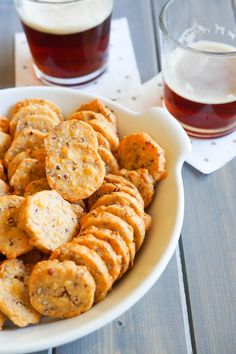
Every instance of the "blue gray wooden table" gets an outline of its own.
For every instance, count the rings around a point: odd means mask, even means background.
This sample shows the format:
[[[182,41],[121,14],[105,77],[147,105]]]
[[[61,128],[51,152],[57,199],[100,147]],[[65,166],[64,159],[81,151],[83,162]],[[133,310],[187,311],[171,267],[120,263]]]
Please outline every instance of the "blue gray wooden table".
[[[203,175],[186,164],[183,169],[186,205],[184,226],[181,235],[179,246],[164,273],[152,289],[132,308],[114,321],[103,328],[73,343],[41,352],[40,354],[161,354],[183,354],[187,353],[210,354],[236,354],[236,161],[234,160],[218,171],[208,176]],[[156,74],[160,69],[157,28],[158,24],[158,17],[163,0],[115,0],[114,17],[128,17],[129,24],[137,61],[142,81],[146,81]],[[14,57],[13,34],[21,29],[12,0],[0,0],[0,88],[14,87]],[[231,5],[236,17],[236,5],[235,0],[215,0],[216,6],[219,1],[224,1]]]

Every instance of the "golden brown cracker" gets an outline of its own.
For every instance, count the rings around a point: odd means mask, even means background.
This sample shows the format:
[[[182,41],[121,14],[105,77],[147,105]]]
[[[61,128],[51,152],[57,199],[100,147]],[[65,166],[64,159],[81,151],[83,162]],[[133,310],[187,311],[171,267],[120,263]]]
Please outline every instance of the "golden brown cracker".
[[[45,171],[45,162],[30,158],[26,158],[20,163],[12,177],[11,176],[10,183],[11,187],[14,189],[14,193],[17,195],[24,195],[25,189],[26,187],[30,182],[40,178],[42,178],[46,176]]]
[[[63,243],[71,240],[77,234],[77,222],[76,217],[69,203],[62,198],[56,191],[42,191],[26,198],[23,205],[22,205],[19,217],[20,221],[20,226],[28,235],[30,244],[35,247],[47,253],[54,250]]]
[[[111,150],[110,143],[108,141],[100,132],[96,131],[96,134],[98,142],[98,146],[106,148],[107,150]]]
[[[51,188],[54,189],[64,197],[68,201],[75,203],[82,199],[86,198],[93,194],[102,184],[105,174],[105,168],[104,163],[97,152],[92,148],[83,145],[79,146],[71,146],[68,148],[64,148],[63,151],[53,152],[49,153],[46,159],[46,173],[48,182]]]
[[[117,134],[114,130],[110,123],[96,119],[93,119],[88,122],[91,127],[97,132],[99,132],[106,138],[110,145],[111,149],[111,151],[116,151],[117,148],[119,144],[119,139]]]
[[[135,212],[136,214],[142,218],[143,218],[144,214],[144,212],[143,208],[140,204],[135,198],[128,194],[124,192],[112,192],[112,193],[104,195],[97,199],[95,203],[92,205],[91,210],[92,210],[100,206],[112,205],[113,204],[118,204],[131,207]]]
[[[12,193],[11,192],[10,188],[7,183],[0,179],[0,196],[8,195]]]
[[[56,260],[46,260],[38,263],[34,268],[30,276],[29,289],[31,303],[39,312],[47,316],[59,318],[67,318],[76,316],[90,309],[94,301],[95,285],[94,279],[86,267],[77,265],[71,261],[64,261],[60,262]]]
[[[111,230],[119,233],[126,243],[130,253],[131,261],[132,266],[135,255],[134,234],[132,227],[119,217],[105,211],[101,210],[96,210],[91,211],[82,218],[80,223],[81,227],[81,231],[91,226],[94,226],[102,228],[107,228]]]
[[[40,319],[40,315],[32,306],[30,302],[29,293],[29,284],[30,268],[24,265],[23,261],[17,259],[13,259],[4,261],[0,266],[0,310],[15,324],[20,327],[24,327],[30,324],[38,323]]]
[[[97,238],[92,234],[88,234],[84,235],[78,235],[78,237],[74,239],[74,241],[89,248],[93,250],[99,255],[106,265],[113,282],[117,279],[120,273],[121,269],[121,257],[116,254],[113,249],[108,242],[105,241]]]
[[[11,144],[11,139],[10,135],[0,131],[0,159],[4,159],[5,154],[9,148]]]
[[[139,250],[143,242],[145,235],[145,227],[143,219],[137,215],[131,207],[117,204],[112,204],[114,205],[96,207],[96,211],[102,210],[106,212],[110,213],[119,217],[132,227],[134,232],[134,240],[136,249],[136,253]]]
[[[150,215],[146,213],[144,213],[144,217],[145,231],[146,233],[150,230],[152,222],[152,218],[151,215]]]
[[[121,257],[122,261],[121,262],[121,268],[119,278],[126,272],[129,267],[130,263],[130,255],[129,250],[126,243],[120,235],[119,232],[114,231],[104,228],[100,228],[93,226],[81,230],[80,235],[92,234],[93,235],[97,238],[104,241],[108,242],[111,246],[117,255]],[[77,238],[76,238],[72,241],[76,241]]]
[[[54,103],[48,100],[42,99],[23,99],[25,100],[18,101],[15,105],[13,109],[13,114],[14,114],[19,111],[22,107],[27,107],[31,105],[35,105],[42,106],[48,108],[55,113],[55,114],[60,121],[63,121],[64,119],[60,108]]]
[[[120,175],[126,178],[136,186],[140,193],[144,201],[144,208],[148,207],[151,203],[153,199],[155,190],[154,189],[154,181],[152,177],[149,173],[147,169],[141,169],[143,168],[136,170],[132,170],[122,169],[117,172]]]
[[[5,168],[3,160],[0,160],[0,179],[4,181],[5,183],[7,180],[7,178],[5,172]]]
[[[34,150],[41,149],[44,147],[44,140],[45,134],[35,129],[30,128],[26,128],[18,135],[16,139],[14,139],[10,147],[6,153],[5,156],[5,162],[7,166],[11,160],[19,153],[28,149]]]
[[[42,132],[43,133],[47,133],[51,131],[57,124],[57,122],[48,116],[44,115],[32,115],[18,120],[14,133],[14,138],[16,138],[22,130],[27,128],[30,127],[34,129],[36,129]]]
[[[106,119],[116,127],[117,127],[117,119],[115,114],[114,111],[107,107],[103,102],[98,99],[94,99],[93,101],[87,103],[80,106],[78,110],[79,111],[84,111],[86,110],[91,111],[102,114]]]
[[[41,178],[39,179],[31,181],[25,188],[25,191],[24,196],[26,197],[34,194],[41,191],[45,190],[49,190],[51,189],[46,178]]]
[[[120,142],[119,146],[117,150],[117,158],[119,163],[121,167],[129,170],[133,170],[141,168],[146,168],[149,172],[153,178],[156,183],[158,181],[166,176],[165,161],[165,151],[147,134],[143,132],[138,132],[140,133],[135,133],[125,136]]]
[[[20,164],[24,159],[29,158],[36,159],[40,161],[45,161],[46,153],[44,148],[43,148],[36,150],[32,150],[28,149],[17,154],[13,159],[9,161],[8,168],[8,175],[9,181],[13,175]]]
[[[75,120],[69,120],[63,122],[59,124],[49,133],[45,139],[45,148],[48,153],[52,151],[55,152],[63,149],[64,148],[68,148],[72,145],[84,145],[85,147],[89,147],[97,149],[98,143],[96,134],[89,124],[81,121]]]
[[[4,133],[9,134],[9,119],[5,117],[0,115],[0,131]]]
[[[103,147],[99,146],[98,148],[98,152],[100,156],[104,162],[105,163],[106,173],[117,173],[119,169],[119,166],[117,161],[115,157],[110,150],[107,149]]]
[[[96,284],[96,288],[95,292],[94,301],[96,303],[102,300],[106,296],[107,292],[111,289],[112,283],[112,279],[105,264],[99,255],[94,251],[83,245],[78,244],[74,242],[69,242],[71,243],[66,243],[61,246],[52,253],[50,259],[58,259],[59,261],[70,260],[76,263],[74,264],[85,266],[94,278]]]
[[[32,247],[29,242],[29,238],[27,234],[23,230],[19,228],[19,212],[23,202],[24,202],[24,198],[13,195],[0,197],[0,252],[5,255],[9,258],[14,258],[22,254],[26,253],[32,249]]]

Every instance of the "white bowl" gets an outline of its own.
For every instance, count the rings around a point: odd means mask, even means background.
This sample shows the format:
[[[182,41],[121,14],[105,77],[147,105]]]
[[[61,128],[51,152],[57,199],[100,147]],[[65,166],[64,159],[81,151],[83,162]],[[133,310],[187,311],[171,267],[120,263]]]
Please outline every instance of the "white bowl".
[[[161,108],[153,108],[143,113],[136,113],[122,107],[106,99],[101,99],[114,110],[118,117],[119,131],[121,137],[127,134],[139,131],[143,131],[149,133],[166,151],[168,176],[157,186],[155,198],[149,211],[153,219],[152,227],[146,238],[144,243],[136,258],[134,266],[115,286],[105,299],[86,313],[72,319],[44,321],[40,324],[20,329],[9,327],[0,332],[0,353],[5,354],[12,353],[12,354],[33,352],[60,345],[77,339],[103,326],[123,313],[138,301],[153,285],[162,273],[173,254],[179,238],[183,221],[184,211],[184,195],[181,169],[184,162],[191,149],[190,141],[182,128],[172,116],[165,110]],[[82,103],[91,100],[94,96],[84,94],[70,89],[47,87],[26,87],[0,90],[0,114],[7,115],[12,107],[18,100],[26,98],[43,98],[51,100],[60,106],[65,116],[71,113]]]

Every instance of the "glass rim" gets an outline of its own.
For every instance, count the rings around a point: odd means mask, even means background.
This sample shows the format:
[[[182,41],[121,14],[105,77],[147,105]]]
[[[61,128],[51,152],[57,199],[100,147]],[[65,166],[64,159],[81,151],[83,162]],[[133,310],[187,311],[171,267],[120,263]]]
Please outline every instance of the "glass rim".
[[[217,57],[235,57],[236,55],[236,49],[235,51],[223,52],[213,51],[215,52],[210,51],[197,49],[189,46],[185,44],[174,38],[172,34],[170,33],[165,25],[164,16],[167,9],[172,2],[177,1],[175,0],[168,0],[168,1],[162,8],[159,17],[159,26],[163,34],[178,47],[197,54],[207,55]]]

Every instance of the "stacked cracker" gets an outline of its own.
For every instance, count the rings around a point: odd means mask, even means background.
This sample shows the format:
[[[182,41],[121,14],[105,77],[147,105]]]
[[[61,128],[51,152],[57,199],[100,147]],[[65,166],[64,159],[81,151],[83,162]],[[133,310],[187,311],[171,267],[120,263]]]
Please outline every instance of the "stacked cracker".
[[[15,105],[11,122],[0,116],[0,139],[0,157],[5,159],[0,164],[0,176],[2,184],[0,203],[0,253],[9,259],[3,261],[0,266],[0,327],[7,317],[18,326],[22,327],[39,321],[41,315],[64,318],[75,316],[90,309],[93,304],[102,300],[115,282],[133,265],[136,253],[142,245],[145,235],[151,224],[151,217],[143,211],[153,200],[155,183],[165,177],[165,161],[163,149],[145,133],[136,133],[125,137],[119,142],[116,115],[98,99],[83,105],[65,121],[59,108],[51,102],[45,100],[33,99],[19,102]]]

